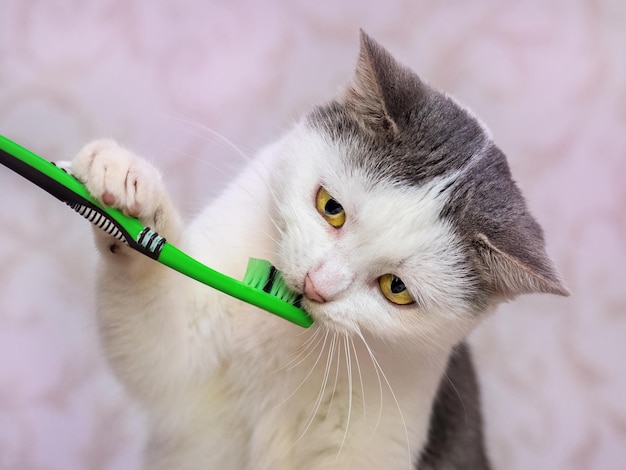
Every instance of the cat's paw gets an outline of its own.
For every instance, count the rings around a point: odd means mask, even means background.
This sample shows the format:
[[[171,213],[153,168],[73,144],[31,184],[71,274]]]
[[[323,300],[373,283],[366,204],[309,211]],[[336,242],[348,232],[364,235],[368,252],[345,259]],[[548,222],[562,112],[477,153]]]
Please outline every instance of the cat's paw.
[[[139,157],[113,140],[107,139],[93,141],[86,145],[76,156],[71,163],[70,171],[78,180],[82,182],[93,196],[105,205],[117,208],[126,214],[138,218],[146,225],[155,226],[165,195],[165,190],[161,176],[157,169],[145,160]]]

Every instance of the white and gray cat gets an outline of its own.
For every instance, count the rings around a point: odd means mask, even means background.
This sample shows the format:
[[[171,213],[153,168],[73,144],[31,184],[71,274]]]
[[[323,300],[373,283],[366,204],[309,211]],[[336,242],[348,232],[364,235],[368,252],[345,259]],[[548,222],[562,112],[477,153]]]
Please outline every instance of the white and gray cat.
[[[430,87],[362,32],[360,54],[354,78],[337,98],[316,108],[280,140],[265,149],[227,189],[191,223],[184,227],[169,198],[159,173],[153,166],[109,139],[88,144],[72,162],[72,171],[96,197],[137,217],[201,261],[233,277],[242,278],[248,257],[268,258],[283,273],[290,287],[304,294],[302,305],[316,320],[308,331],[190,280],[134,252],[102,232],[95,234],[102,256],[97,313],[103,344],[115,373],[147,413],[150,430],[145,466],[150,469],[461,469],[487,469],[476,379],[464,337],[501,302],[525,293],[541,292],[568,295],[545,252],[541,228],[529,213],[502,154],[478,120],[448,96]]]

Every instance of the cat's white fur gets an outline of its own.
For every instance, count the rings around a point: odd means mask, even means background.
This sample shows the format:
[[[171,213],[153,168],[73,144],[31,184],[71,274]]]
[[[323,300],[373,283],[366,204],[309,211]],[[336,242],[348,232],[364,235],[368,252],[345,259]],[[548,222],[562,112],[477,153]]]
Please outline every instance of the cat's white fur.
[[[410,469],[426,439],[432,402],[451,349],[479,320],[463,311],[463,277],[455,273],[456,256],[462,256],[453,232],[437,217],[445,198],[438,193],[445,181],[435,179],[419,189],[376,183],[345,162],[346,149],[326,139],[303,123],[262,152],[232,184],[185,229],[173,208],[157,169],[111,140],[97,141],[86,146],[73,161],[72,171],[94,195],[135,215],[203,263],[234,277],[241,279],[249,256],[270,259],[293,287],[301,291],[307,273],[327,303],[304,300],[304,306],[317,321],[308,331],[184,277],[120,245],[111,252],[112,239],[100,232],[96,238],[103,255],[99,290],[99,319],[104,347],[115,372],[147,412],[152,436],[147,451],[146,469],[321,469],[325,468]],[[408,306],[393,306],[380,292],[376,278],[390,272],[402,278],[418,302]],[[321,184],[346,208],[346,224],[339,230],[330,226],[315,209],[315,195]]]

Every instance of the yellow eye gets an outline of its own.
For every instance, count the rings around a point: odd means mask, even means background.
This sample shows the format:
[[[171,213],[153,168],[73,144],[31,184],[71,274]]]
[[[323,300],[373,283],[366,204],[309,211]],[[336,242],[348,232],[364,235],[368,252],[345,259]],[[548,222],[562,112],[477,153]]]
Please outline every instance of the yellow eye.
[[[403,281],[393,274],[385,274],[378,279],[379,285],[382,293],[388,300],[395,304],[402,305],[406,305],[414,303],[414,299],[408,291]]]
[[[344,225],[346,218],[345,212],[342,206],[321,186],[316,195],[316,209],[329,224],[338,229]]]

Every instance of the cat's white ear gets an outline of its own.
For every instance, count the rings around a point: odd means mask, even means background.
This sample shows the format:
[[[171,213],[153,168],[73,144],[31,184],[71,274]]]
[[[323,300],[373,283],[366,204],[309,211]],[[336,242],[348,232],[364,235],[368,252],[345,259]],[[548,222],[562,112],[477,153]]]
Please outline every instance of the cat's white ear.
[[[396,61],[394,57],[361,29],[360,40],[360,52],[354,75],[340,99],[346,104],[352,106],[367,123],[378,128],[395,131],[402,125],[407,112],[417,103],[422,92],[422,84],[416,74]]]
[[[568,296],[569,292],[563,284],[551,262],[541,248],[524,247],[528,252],[525,261],[506,252],[497,246],[485,234],[478,234],[476,240],[479,255],[486,269],[486,274],[489,283],[497,294],[510,298],[516,297],[517,295],[529,293],[547,293]]]

